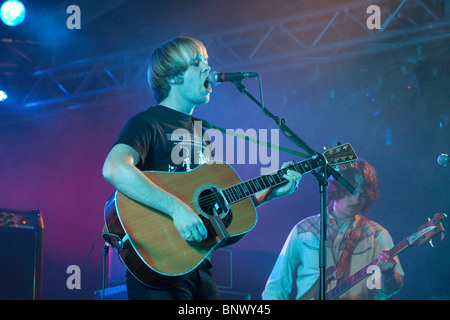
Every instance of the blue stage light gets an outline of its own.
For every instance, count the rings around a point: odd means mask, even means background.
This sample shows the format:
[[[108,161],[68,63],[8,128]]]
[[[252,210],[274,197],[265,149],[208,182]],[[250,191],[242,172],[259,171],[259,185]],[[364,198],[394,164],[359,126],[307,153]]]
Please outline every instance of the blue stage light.
[[[8,97],[6,93],[7,92],[5,92],[2,90],[0,90],[0,102],[6,100]]]
[[[26,11],[24,6],[20,1],[16,0],[11,0],[4,2],[0,9],[0,17],[1,19],[6,25],[11,26],[15,26],[21,23],[25,18]]]

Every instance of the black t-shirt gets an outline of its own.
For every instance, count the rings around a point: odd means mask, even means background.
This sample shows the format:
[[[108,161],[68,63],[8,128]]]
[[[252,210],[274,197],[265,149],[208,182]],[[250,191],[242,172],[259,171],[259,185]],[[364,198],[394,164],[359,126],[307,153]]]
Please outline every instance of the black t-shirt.
[[[186,172],[212,159],[211,153],[207,147],[210,143],[203,130],[201,121],[195,121],[191,116],[163,106],[159,105],[150,108],[134,116],[127,122],[115,143],[128,145],[135,149],[140,155],[140,160],[136,167],[143,171],[149,171]]]

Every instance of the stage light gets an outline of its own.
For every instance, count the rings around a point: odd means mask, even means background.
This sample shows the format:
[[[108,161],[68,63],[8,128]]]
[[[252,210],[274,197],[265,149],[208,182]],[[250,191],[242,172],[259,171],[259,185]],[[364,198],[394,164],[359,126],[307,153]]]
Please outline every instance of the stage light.
[[[0,9],[0,17],[1,19],[6,25],[11,26],[15,26],[21,23],[25,18],[25,11],[26,11],[24,6],[20,1],[16,0],[10,0],[5,2],[4,2]]]
[[[8,97],[6,93],[7,92],[5,92],[1,90],[0,91],[0,102],[1,102],[7,99]]]

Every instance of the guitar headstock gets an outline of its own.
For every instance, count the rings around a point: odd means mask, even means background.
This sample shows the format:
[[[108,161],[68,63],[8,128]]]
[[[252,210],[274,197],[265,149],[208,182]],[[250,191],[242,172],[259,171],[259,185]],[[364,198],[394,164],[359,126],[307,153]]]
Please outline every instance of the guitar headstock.
[[[435,234],[441,233],[441,240],[443,237],[445,230],[442,225],[441,220],[447,219],[447,215],[444,213],[436,213],[433,219],[429,219],[429,221],[419,227],[418,232],[408,237],[408,241],[410,245],[416,244],[420,245],[429,240],[431,245],[431,239]]]
[[[358,158],[350,143],[346,143],[325,151],[323,154],[327,160],[330,165],[334,166],[356,161],[358,160]]]

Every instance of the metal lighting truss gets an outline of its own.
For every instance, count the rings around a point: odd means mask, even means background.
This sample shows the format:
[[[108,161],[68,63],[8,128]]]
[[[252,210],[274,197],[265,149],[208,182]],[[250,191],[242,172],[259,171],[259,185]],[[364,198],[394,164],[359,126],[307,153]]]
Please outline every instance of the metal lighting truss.
[[[412,46],[422,45],[430,42],[446,40],[450,38],[449,6],[447,1],[401,0],[380,0],[376,3],[381,9],[381,28],[370,30],[365,23],[371,14],[365,11],[374,2],[365,0],[301,13],[220,32],[196,36],[207,46],[210,58],[216,68],[225,68],[231,71],[238,71],[242,68],[273,72],[297,68],[318,63],[377,53]],[[41,70],[34,73],[36,81],[23,100],[23,106],[30,107],[64,102],[134,86],[147,85],[145,81],[150,49],[135,50],[71,63],[55,68]]]
[[[278,71],[285,68],[289,69],[314,63],[373,53],[450,38],[450,21],[445,19],[444,10],[436,13],[421,0],[411,1],[406,0],[398,1],[389,0],[376,2],[382,11],[382,24],[380,30],[371,30],[366,26],[366,21],[370,15],[366,13],[367,8],[373,1],[361,1],[340,6],[292,16],[277,20],[210,35],[205,38],[209,54],[217,61],[230,68],[263,66],[265,70],[271,69]],[[283,66],[282,61],[290,61]]]
[[[49,104],[59,103],[81,99],[117,90],[121,90],[127,87],[134,86],[137,84],[143,85],[140,81],[142,72],[146,74],[146,66],[149,58],[148,53],[140,51],[126,52],[96,58],[81,60],[58,67],[40,70],[32,74],[37,79],[32,88],[28,91],[23,100],[24,107],[31,107]]]

